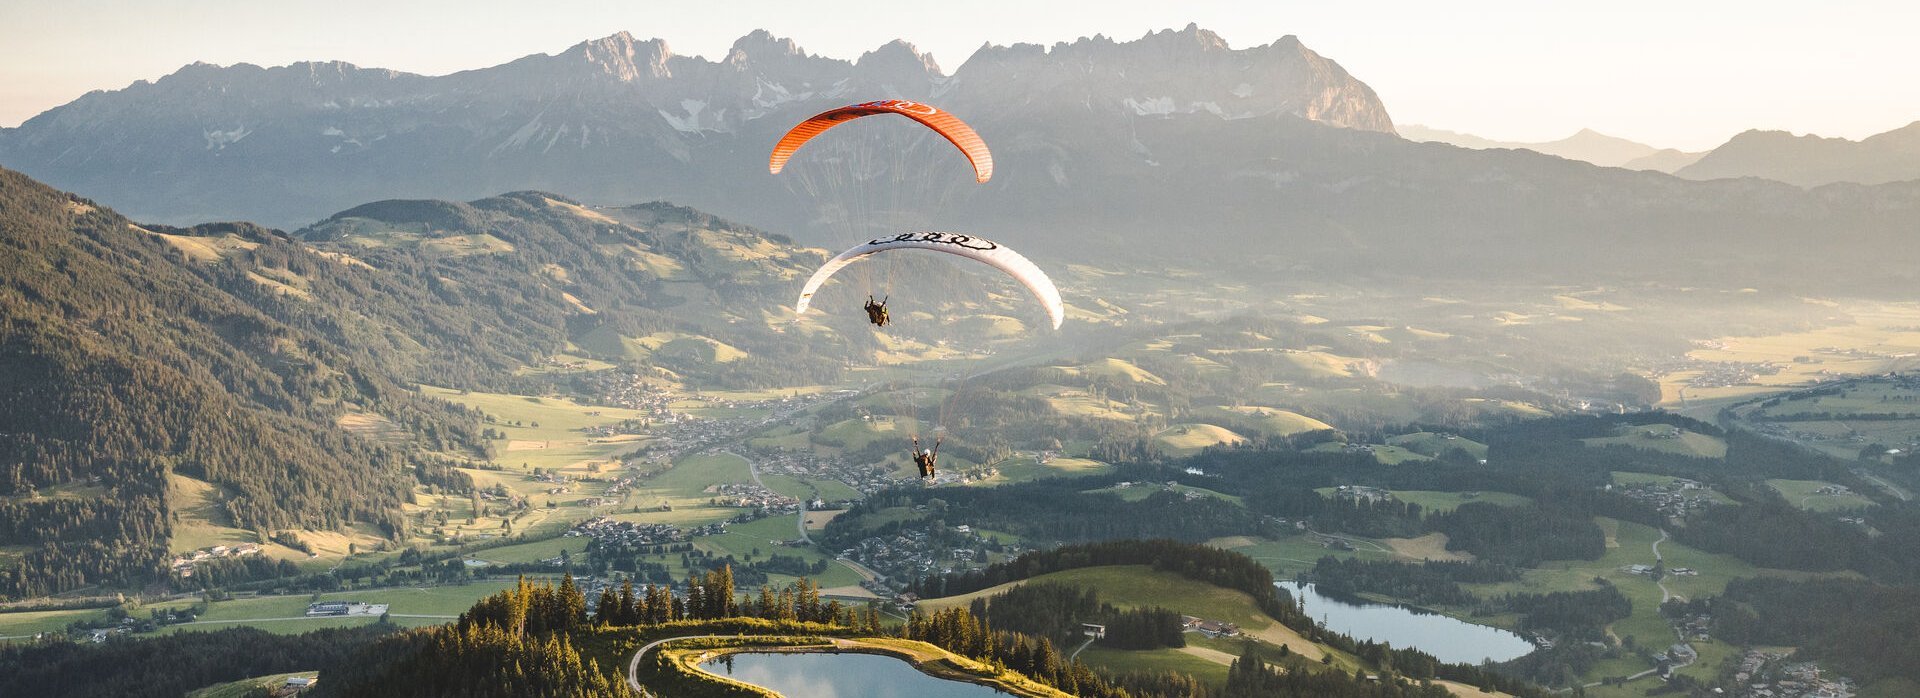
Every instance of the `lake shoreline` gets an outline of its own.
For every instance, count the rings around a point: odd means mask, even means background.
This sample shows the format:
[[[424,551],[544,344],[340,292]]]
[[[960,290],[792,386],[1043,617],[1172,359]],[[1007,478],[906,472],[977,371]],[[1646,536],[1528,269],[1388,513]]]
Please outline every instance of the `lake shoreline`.
[[[974,684],[1023,698],[1071,698],[1066,694],[1028,679],[1016,682],[999,675],[986,675],[977,672],[987,670],[986,666],[924,643],[886,638],[823,638],[827,644],[811,645],[762,646],[747,645],[703,649],[698,660],[685,661],[686,654],[675,658],[676,662],[701,674],[731,683],[747,685],[770,696],[782,696],[773,689],[708,671],[703,665],[716,659],[737,654],[858,654],[884,656],[904,661],[915,670],[934,679]],[[897,646],[882,643],[910,643],[923,647]]]
[[[1363,595],[1328,594],[1320,591],[1312,581],[1289,580],[1274,585],[1298,599],[1307,614],[1319,620],[1330,630],[1362,640],[1389,642],[1394,646],[1416,649],[1432,655],[1443,662],[1477,664],[1483,660],[1506,661],[1537,651],[1542,646],[1528,636],[1505,627],[1477,622],[1442,611],[1394,601],[1380,602]],[[1480,656],[1469,656],[1462,651],[1484,653]]]

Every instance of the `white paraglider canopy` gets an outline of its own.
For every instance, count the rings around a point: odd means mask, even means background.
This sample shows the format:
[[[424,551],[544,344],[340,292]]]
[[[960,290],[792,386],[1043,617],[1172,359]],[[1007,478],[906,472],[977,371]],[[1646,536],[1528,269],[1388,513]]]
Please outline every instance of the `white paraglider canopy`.
[[[1054,329],[1059,329],[1064,319],[1063,301],[1055,285],[1037,265],[1010,249],[986,239],[969,235],[939,232],[913,232],[863,243],[834,257],[814,273],[803,288],[795,306],[797,315],[805,313],[813,296],[824,283],[838,271],[866,256],[887,251],[911,249],[927,250],[956,255],[987,264],[1010,276],[1027,289],[1044,307]]]

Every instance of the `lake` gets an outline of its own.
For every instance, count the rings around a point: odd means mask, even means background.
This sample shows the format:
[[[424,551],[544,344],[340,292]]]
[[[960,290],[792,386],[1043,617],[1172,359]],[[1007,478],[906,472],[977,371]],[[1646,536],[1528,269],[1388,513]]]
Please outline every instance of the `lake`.
[[[985,686],[936,678],[920,672],[906,661],[889,656],[853,653],[739,653],[701,663],[701,668],[709,672],[771,689],[789,698],[987,698],[1009,695]]]
[[[1418,610],[1404,606],[1335,598],[1318,594],[1311,583],[1283,582],[1275,584],[1298,598],[1304,597],[1305,613],[1330,629],[1360,639],[1391,643],[1396,648],[1412,647],[1433,655],[1443,662],[1477,664],[1486,659],[1505,661],[1527,654],[1536,648],[1529,642],[1511,631],[1471,623],[1447,616]]]

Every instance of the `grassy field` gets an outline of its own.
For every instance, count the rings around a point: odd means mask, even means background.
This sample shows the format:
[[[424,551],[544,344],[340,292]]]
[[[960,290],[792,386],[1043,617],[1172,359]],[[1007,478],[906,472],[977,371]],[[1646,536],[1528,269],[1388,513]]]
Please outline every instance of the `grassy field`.
[[[1832,374],[1859,375],[1911,369],[1920,362],[1920,303],[1899,303],[1850,302],[1835,308],[1836,313],[1851,320],[1812,330],[1763,336],[1718,337],[1709,347],[1690,351],[1688,357],[1702,361],[1723,362],[1769,363],[1782,368],[1777,374],[1757,377],[1743,384],[1707,388],[1687,385],[1701,372],[1694,370],[1671,373],[1660,377],[1664,406],[1686,406],[1694,402],[1752,396],[1829,379]],[[1862,353],[1821,351],[1829,348],[1868,350]]]
[[[420,393],[481,410],[494,419],[493,424],[485,424],[506,436],[494,442],[497,462],[514,469],[547,468],[570,468],[588,461],[604,461],[637,449],[642,443],[632,438],[595,438],[582,433],[581,429],[645,417],[641,411],[621,408],[584,405],[565,398],[460,391],[423,385]]]
[[[1213,660],[1185,650],[1191,648],[1169,648],[1153,650],[1119,650],[1095,645],[1088,647],[1077,658],[1090,666],[1103,667],[1120,671],[1172,671],[1190,675],[1215,689],[1224,686],[1228,667]],[[1189,640],[1197,635],[1189,634]],[[1068,648],[1063,650],[1070,653],[1072,649]]]
[[[1533,502],[1529,497],[1502,492],[1489,491],[1471,492],[1446,491],[1402,490],[1391,490],[1392,494],[1401,501],[1421,506],[1425,513],[1430,514],[1451,512],[1463,504],[1475,502],[1486,503],[1502,506],[1523,506]]]
[[[1411,461],[1421,461],[1430,460],[1429,457],[1403,447],[1383,444],[1367,444],[1374,459],[1384,465],[1395,465]],[[1341,452],[1346,448],[1345,444],[1330,442],[1318,444],[1308,449],[1309,452],[1333,453]]]
[[[1024,482],[1051,477],[1074,476],[1102,474],[1112,470],[1111,466],[1102,462],[1084,458],[1056,457],[1043,465],[1030,455],[1019,455],[993,464],[998,471],[996,475],[971,483],[977,486],[994,486]],[[944,464],[946,455],[941,457]]]
[[[1668,569],[1690,568],[1699,572],[1694,576],[1669,575],[1658,583],[1646,576],[1630,574],[1623,568],[1633,564],[1654,565],[1653,543],[1660,539],[1660,531],[1643,525],[1603,518],[1597,520],[1608,535],[1608,548],[1599,560],[1550,561],[1524,573],[1520,582],[1466,586],[1483,597],[1513,592],[1541,593],[1595,588],[1594,578],[1606,579],[1633,603],[1631,615],[1610,627],[1615,636],[1632,638],[1639,647],[1663,647],[1675,641],[1673,632],[1657,610],[1662,598],[1661,583],[1674,596],[1691,600],[1721,593],[1731,578],[1760,575],[1805,578],[1807,574],[1760,569],[1730,556],[1707,553],[1669,539],[1660,544],[1661,558]],[[1586,679],[1627,675],[1648,668],[1644,662],[1630,656],[1602,662]],[[1707,680],[1720,670],[1715,661],[1702,661],[1680,671],[1688,675]],[[1726,655],[1733,649],[1713,642],[1694,643],[1704,659]],[[1511,624],[1511,617],[1479,619],[1494,624]]]
[[[904,449],[913,426],[905,420],[898,420],[889,416],[876,416],[870,419],[853,418],[832,424],[818,430],[812,438],[815,443],[850,450],[863,449],[875,441],[886,440],[899,441]]]
[[[1169,487],[1161,483],[1137,483],[1125,488],[1113,487],[1090,490],[1085,492],[1111,494],[1123,500],[1131,502],[1144,500],[1159,492],[1170,491],[1183,494],[1190,493],[1217,498],[1241,506],[1245,503],[1241,497],[1218,492],[1208,489],[1177,484]]]
[[[1153,441],[1161,450],[1171,456],[1184,456],[1196,453],[1209,446],[1246,441],[1245,437],[1231,430],[1210,424],[1191,423],[1173,425],[1155,435]]]
[[[1256,406],[1211,406],[1195,408],[1194,413],[1198,418],[1219,421],[1230,428],[1243,433],[1253,432],[1276,436],[1285,436],[1306,432],[1333,429],[1329,424],[1291,411],[1276,408]]]
[[[1711,458],[1725,458],[1727,447],[1724,439],[1664,425],[1638,426],[1625,425],[1618,428],[1614,436],[1584,439],[1583,443],[1589,446],[1601,447],[1609,445],[1620,445],[1687,456]],[[1667,435],[1677,433],[1677,437]]]
[[[1828,419],[1777,422],[1767,425],[1780,434],[1818,450],[1843,458],[1857,458],[1863,447],[1871,443],[1910,450],[1920,447],[1920,392],[1881,379],[1863,379],[1836,386],[1840,393],[1782,401],[1774,405],[1756,404],[1735,409],[1736,417],[1747,420],[1763,417],[1806,415],[1822,415]],[[1903,419],[1858,419],[1852,417],[1863,414],[1886,415],[1905,415]]]
[[[1461,437],[1430,432],[1417,432],[1387,438],[1388,444],[1430,457],[1438,457],[1447,452],[1456,449],[1463,450],[1476,459],[1485,459],[1488,449],[1486,445]]]
[[[1121,383],[1136,383],[1160,386],[1167,385],[1163,379],[1127,360],[1113,357],[1107,357],[1084,364],[1067,366],[1057,366],[1051,367],[1064,376],[1081,377],[1105,377]]]
[[[244,626],[258,627],[275,633],[299,633],[323,627],[342,627],[374,622],[378,617],[311,619],[304,618],[306,607],[313,600],[310,595],[246,598],[212,603],[199,619],[204,623],[169,626],[159,631],[166,633],[194,630],[216,630],[223,627]],[[428,625],[445,623],[484,597],[511,587],[512,580],[487,580],[464,585],[412,588],[386,588],[329,593],[321,596],[322,600],[346,600],[390,604],[389,613],[399,616],[444,616],[448,618],[393,618],[394,622],[403,625]],[[76,621],[106,619],[109,609],[78,609],[53,611],[0,613],[0,637],[18,638],[42,632],[59,631]],[[185,609],[195,603],[189,599],[145,605],[133,610],[133,615],[142,616],[151,608]]]
[[[930,610],[967,606],[974,598],[996,595],[1015,585],[1037,582],[1057,582],[1096,589],[1102,602],[1121,608],[1164,607],[1189,615],[1238,624],[1247,635],[1271,644],[1284,644],[1311,660],[1322,656],[1325,651],[1258,610],[1252,599],[1243,592],[1217,587],[1142,565],[1081,568],[1048,574],[967,594],[922,601],[921,607]]]
[[[532,563],[560,556],[562,551],[566,551],[576,560],[583,561],[588,539],[584,537],[554,537],[543,540],[476,551],[469,557],[499,564],[519,564]]]
[[[1327,547],[1308,535],[1297,535],[1276,540],[1250,536],[1236,536],[1208,541],[1209,545],[1242,553],[1261,563],[1279,579],[1287,579],[1313,568],[1319,558],[1329,556],[1344,558],[1353,557],[1372,560],[1391,560],[1400,558],[1384,545],[1379,548],[1362,547],[1353,551],[1343,551]]]
[[[1804,510],[1820,512],[1830,512],[1863,509],[1876,506],[1875,502],[1861,495],[1849,492],[1842,494],[1821,494],[1818,490],[1836,488],[1844,490],[1833,483],[1818,481],[1771,479],[1766,483],[1781,494],[1789,503]]]
[[[862,579],[849,568],[832,562],[830,557],[810,545],[782,546],[781,542],[798,538],[795,515],[781,515],[729,526],[726,534],[695,538],[696,547],[720,555],[731,555],[744,560],[763,560],[775,554],[790,557],[798,557],[810,563],[825,561],[829,563],[824,574],[812,576],[812,581],[823,587],[857,585]],[[798,578],[785,575],[770,575],[770,582],[777,586],[793,581]]]
[[[859,499],[861,495],[857,490],[837,480],[821,479],[805,479],[793,476],[780,474],[762,475],[762,480],[768,488],[780,493],[797,498],[804,502],[817,497],[828,502]]]
[[[72,623],[84,620],[106,619],[108,613],[107,609],[75,609],[69,610],[15,612],[0,613],[0,638],[13,638],[10,641],[28,638],[39,633],[63,630]]]

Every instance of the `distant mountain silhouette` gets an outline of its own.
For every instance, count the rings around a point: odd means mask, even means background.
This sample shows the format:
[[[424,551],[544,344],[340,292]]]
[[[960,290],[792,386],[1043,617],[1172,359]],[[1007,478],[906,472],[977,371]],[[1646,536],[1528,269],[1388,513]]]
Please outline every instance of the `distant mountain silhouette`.
[[[1566,138],[1555,141],[1534,143],[1498,141],[1474,135],[1416,125],[1401,125],[1397,129],[1403,137],[1413,141],[1445,143],[1472,149],[1525,149],[1573,160],[1579,160],[1602,166],[1671,172],[1694,161],[1700,154],[1659,148],[1585,129]]]
[[[1811,135],[1798,136],[1782,131],[1747,131],[1736,136],[1698,161],[1675,172],[1680,176],[1692,179],[1707,179],[1737,177],[1759,177],[1804,186],[1816,186],[1838,182],[1873,184],[1920,179],[1920,121],[1857,141]]]

